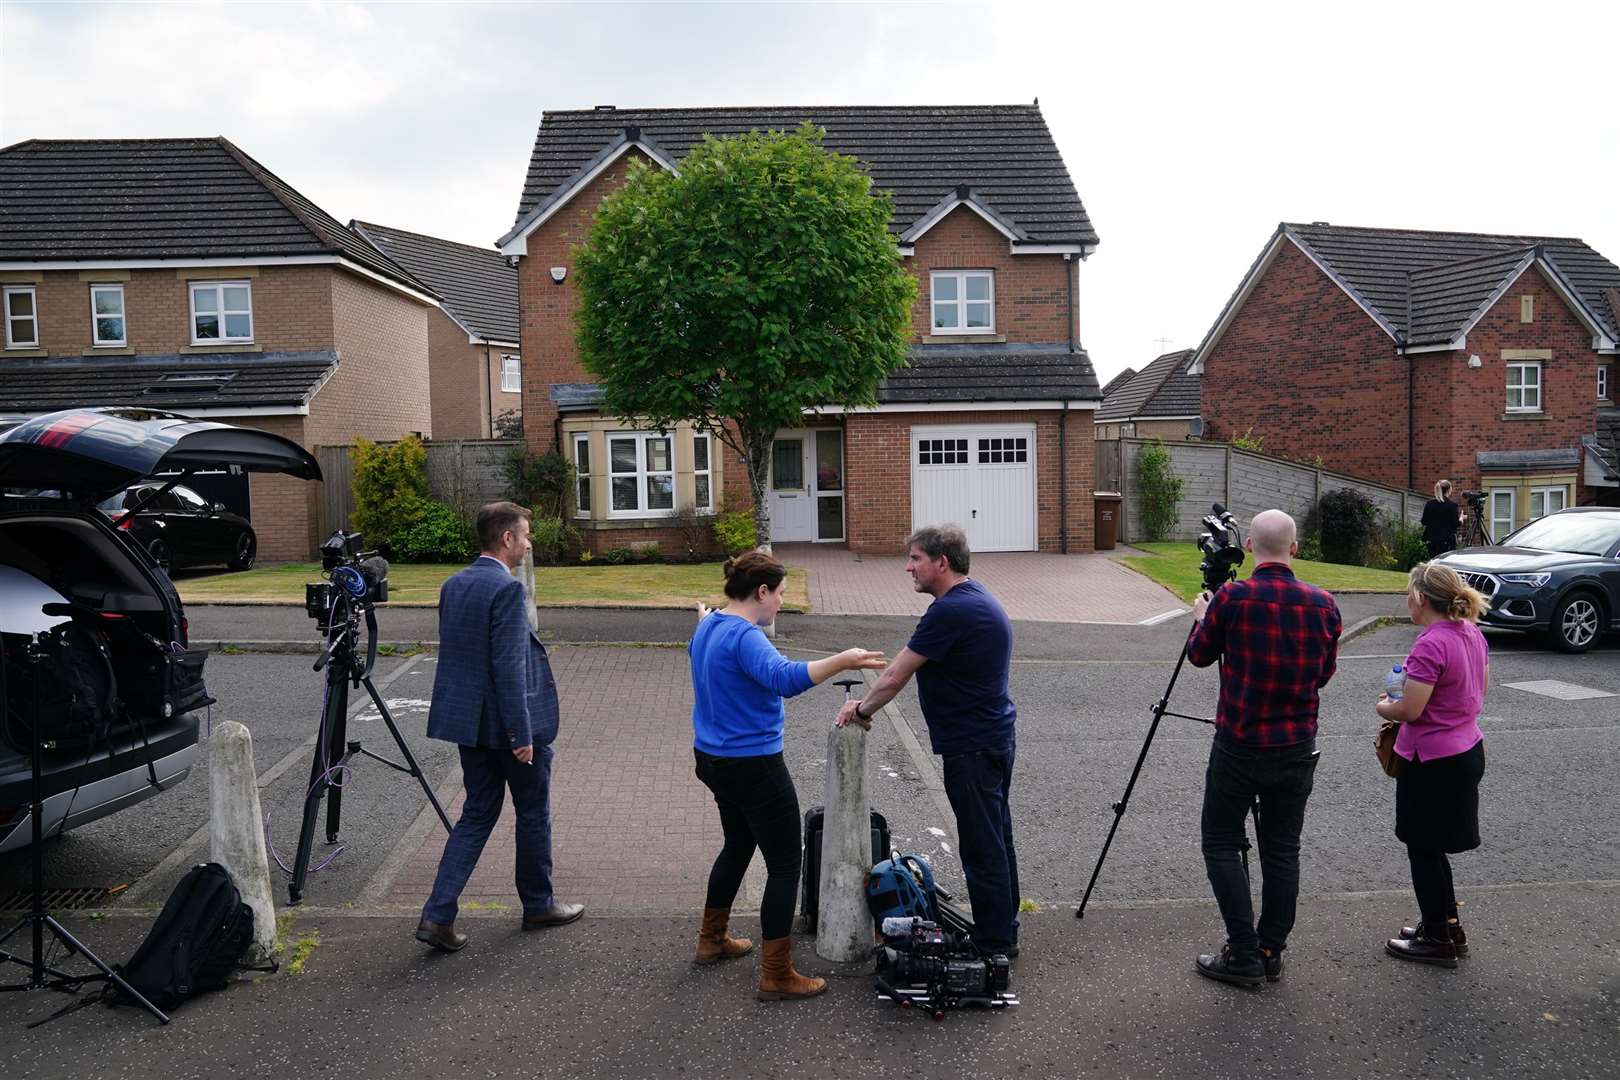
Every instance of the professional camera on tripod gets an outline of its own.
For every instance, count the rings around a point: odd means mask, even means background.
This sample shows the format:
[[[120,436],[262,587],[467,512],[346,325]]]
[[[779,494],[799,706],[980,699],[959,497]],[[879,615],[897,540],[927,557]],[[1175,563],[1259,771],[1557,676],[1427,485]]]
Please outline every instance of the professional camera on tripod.
[[[1195,541],[1203,555],[1200,565],[1204,590],[1212,594],[1236,578],[1236,573],[1244,558],[1240,531],[1232,514],[1220,503],[1214,503],[1210,514],[1200,520],[1201,531]],[[1124,793],[1120,800],[1112,804],[1114,819],[1076,914],[1076,918],[1083,918],[1086,907],[1129,801],[1161,719],[1166,715],[1212,725],[1214,720],[1168,711],[1168,701],[1187,657],[1187,642],[1185,640],[1164,694],[1152,708],[1153,718]],[[1258,819],[1258,803],[1254,809]]]
[[[314,671],[326,670],[326,690],[319,731],[303,811],[299,843],[291,873],[289,904],[299,904],[304,891],[322,794],[327,796],[327,843],[338,844],[343,784],[336,779],[347,772],[355,755],[368,757],[416,779],[448,832],[452,826],[370,676],[377,659],[377,626],[375,605],[388,600],[388,563],[375,552],[363,551],[360,534],[337,531],[321,545],[323,581],[306,584],[306,613],[317,621],[318,630],[325,638],[325,647],[314,665]],[[404,758],[404,765],[363,749],[359,740],[348,740],[346,728],[350,688],[365,688]],[[359,646],[360,624],[364,621],[367,639],[363,651]]]
[[[1485,511],[1486,494],[1482,491],[1464,491],[1462,494],[1469,511],[1465,520],[1459,528],[1460,538],[1459,547],[1489,546],[1495,543],[1486,526]]]

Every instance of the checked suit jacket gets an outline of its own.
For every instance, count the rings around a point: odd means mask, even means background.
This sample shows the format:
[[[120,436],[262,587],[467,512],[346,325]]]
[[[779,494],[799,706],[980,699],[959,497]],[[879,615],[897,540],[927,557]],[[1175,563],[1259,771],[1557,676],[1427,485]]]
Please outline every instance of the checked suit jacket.
[[[439,607],[439,652],[427,730],[428,736],[466,746],[505,749],[532,744],[538,749],[552,743],[557,735],[559,710],[556,688],[545,648],[529,626],[523,585],[497,560],[483,555],[470,566],[450,577],[441,588]]]

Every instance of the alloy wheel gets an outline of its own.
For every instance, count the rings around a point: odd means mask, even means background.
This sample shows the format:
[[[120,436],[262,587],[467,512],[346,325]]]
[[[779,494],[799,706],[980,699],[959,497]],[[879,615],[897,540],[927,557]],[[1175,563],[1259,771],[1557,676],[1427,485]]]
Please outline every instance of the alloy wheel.
[[[1599,618],[1596,605],[1590,600],[1583,597],[1578,597],[1568,602],[1564,608],[1560,626],[1560,632],[1565,642],[1573,648],[1584,649],[1593,643],[1597,634]]]
[[[166,544],[160,540],[153,540],[148,546],[147,550],[149,555],[159,568],[168,573],[172,567],[172,558]]]

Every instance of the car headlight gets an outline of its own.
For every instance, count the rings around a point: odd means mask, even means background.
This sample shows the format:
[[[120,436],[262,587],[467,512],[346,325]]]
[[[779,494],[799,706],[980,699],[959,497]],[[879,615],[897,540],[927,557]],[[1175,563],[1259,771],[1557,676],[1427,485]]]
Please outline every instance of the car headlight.
[[[1501,581],[1528,585],[1538,588],[1547,584],[1551,577],[1550,573],[1543,572],[1539,573],[1499,574]]]

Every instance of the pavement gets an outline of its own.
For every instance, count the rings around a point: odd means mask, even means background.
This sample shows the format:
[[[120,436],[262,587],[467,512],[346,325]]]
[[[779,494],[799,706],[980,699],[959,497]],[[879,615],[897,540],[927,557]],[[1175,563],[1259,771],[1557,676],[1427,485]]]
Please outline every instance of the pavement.
[[[1411,967],[1382,956],[1381,941],[1413,913],[1404,855],[1390,833],[1392,790],[1372,759],[1370,701],[1416,631],[1384,622],[1401,598],[1343,596],[1346,625],[1360,625],[1322,699],[1322,765],[1306,823],[1301,911],[1283,983],[1252,993],[1210,983],[1192,973],[1193,954],[1219,946],[1219,925],[1197,850],[1198,782],[1209,738],[1202,725],[1167,720],[1156,737],[1083,921],[1072,918],[1099,849],[1188,625],[1184,616],[1146,627],[1018,621],[1012,683],[1021,718],[1014,803],[1024,894],[1041,909],[1026,916],[1014,983],[1025,1004],[1007,1013],[951,1014],[942,1025],[874,1003],[866,973],[820,963],[801,938],[800,967],[832,976],[833,990],[821,1001],[775,1007],[752,1001],[753,959],[699,971],[685,964],[719,830],[707,794],[691,775],[686,660],[681,649],[612,643],[686,640],[690,612],[544,612],[564,707],[553,795],[558,896],[590,905],[580,924],[535,934],[517,932],[509,830],[492,838],[462,914],[474,943],[457,956],[430,955],[409,936],[443,838],[415,783],[366,763],[345,792],[344,851],[311,881],[305,906],[283,910],[285,940],[306,942],[303,972],[259,978],[185,1005],[166,1029],[131,1011],[85,1010],[31,1032],[18,1026],[63,1004],[59,994],[0,996],[0,1072],[9,1077],[79,1075],[116,1055],[120,1075],[180,1077],[287,1068],[354,1075],[680,1076],[869,1075],[876,1070],[1002,1076],[1616,1076],[1620,1049],[1620,845],[1612,817],[1620,782],[1620,641],[1581,658],[1545,652],[1534,640],[1492,633],[1492,687],[1482,719],[1491,758],[1481,799],[1486,846],[1454,860],[1473,952],[1458,972]],[[49,885],[133,884],[94,912],[65,915],[108,960],[127,957],[180,872],[206,854],[206,738],[198,776],[153,801],[48,844]],[[229,651],[209,660],[216,718],[242,719],[254,731],[263,800],[284,855],[294,835],[322,687],[306,655]],[[961,890],[952,826],[913,691],[907,689],[867,736],[872,800],[889,818],[897,848],[926,854],[947,887]],[[459,788],[453,750],[423,737],[433,654],[383,659],[376,681],[435,789],[452,799]],[[897,650],[914,621],[910,616],[798,616],[779,622],[778,647],[800,659],[854,644]],[[828,723],[841,694],[824,686],[789,701],[786,756],[804,806],[822,800]],[[241,642],[314,641],[301,609],[191,607],[193,636]],[[1207,715],[1218,684],[1213,671],[1182,669],[1171,708]],[[431,641],[432,611],[382,612],[384,637]],[[757,936],[758,860],[737,903],[742,931]],[[356,700],[350,732],[388,750],[371,705]],[[21,881],[22,860],[0,860],[0,896]]]

